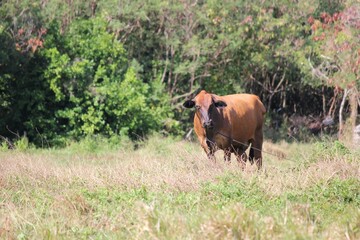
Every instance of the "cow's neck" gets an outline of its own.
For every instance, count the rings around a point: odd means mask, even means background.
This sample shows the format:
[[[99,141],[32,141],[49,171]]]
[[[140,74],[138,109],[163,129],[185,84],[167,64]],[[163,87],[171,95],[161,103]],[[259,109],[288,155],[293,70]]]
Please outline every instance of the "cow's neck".
[[[210,129],[205,129],[206,135],[206,136],[208,139],[213,141],[215,136],[217,132],[216,133],[216,129],[215,127]]]

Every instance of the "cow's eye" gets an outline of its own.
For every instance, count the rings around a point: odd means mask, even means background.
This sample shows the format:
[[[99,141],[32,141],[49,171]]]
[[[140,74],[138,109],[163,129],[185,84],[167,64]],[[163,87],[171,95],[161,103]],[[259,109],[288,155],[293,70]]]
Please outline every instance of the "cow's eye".
[[[195,107],[198,111],[201,107],[199,105],[196,105]]]

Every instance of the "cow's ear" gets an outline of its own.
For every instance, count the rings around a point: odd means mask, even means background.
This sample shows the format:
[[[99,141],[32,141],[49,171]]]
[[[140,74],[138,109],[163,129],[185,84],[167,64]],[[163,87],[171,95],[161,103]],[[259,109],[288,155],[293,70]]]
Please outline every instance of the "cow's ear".
[[[223,107],[226,107],[227,105],[224,101],[218,100],[220,101],[214,101],[214,105],[217,107],[221,107],[219,108]]]
[[[183,105],[185,108],[191,108],[195,106],[195,102],[192,100],[188,100],[184,102]]]
[[[212,97],[213,102],[215,106],[216,107],[220,108],[225,107],[227,106],[226,102],[225,102],[221,100],[220,100],[218,96],[213,94]]]

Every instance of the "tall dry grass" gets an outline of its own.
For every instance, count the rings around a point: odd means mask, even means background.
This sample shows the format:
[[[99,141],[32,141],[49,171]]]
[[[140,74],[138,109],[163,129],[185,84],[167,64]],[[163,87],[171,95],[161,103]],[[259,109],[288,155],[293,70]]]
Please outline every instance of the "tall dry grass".
[[[248,209],[245,205],[252,205],[243,198],[244,202],[237,202],[231,199],[225,201],[220,192],[204,190],[206,183],[219,184],[228,176],[230,188],[239,181],[250,187],[253,185],[258,188],[262,195],[270,199],[282,198],[289,192],[305,194],[307,190],[318,185],[326,185],[333,180],[360,179],[359,153],[354,152],[342,154],[332,151],[332,155],[326,154],[326,148],[317,151],[312,145],[264,142],[264,168],[258,172],[255,166],[247,165],[244,172],[234,160],[229,164],[222,162],[222,152],[217,152],[217,162],[210,162],[197,144],[158,137],[155,137],[144,143],[136,150],[125,148],[91,152],[76,149],[11,151],[0,152],[0,238],[80,238],[84,237],[150,239],[188,238],[224,239],[235,238],[239,239],[280,238],[287,239],[294,231],[299,236],[306,233],[308,237],[337,238],[358,236],[355,230],[360,218],[352,220],[348,231],[336,224],[330,229],[321,230],[316,221],[310,218],[313,214],[310,206],[303,203],[291,203],[287,206],[277,206],[277,215],[264,216],[255,209]],[[219,202],[232,202],[228,208],[216,207]],[[300,223],[302,227],[294,228],[289,227]]]
[[[85,154],[63,155],[57,151],[51,152],[32,153],[20,152],[9,152],[1,155],[0,170],[1,168],[0,177],[3,186],[8,186],[12,184],[14,179],[28,179],[34,186],[41,185],[46,186],[50,182],[55,182],[63,186],[68,186],[76,182],[89,188],[104,187],[115,185],[125,189],[145,186],[155,190],[161,190],[164,186],[182,191],[191,190],[196,190],[201,182],[214,180],[225,171],[239,171],[236,165],[226,165],[221,161],[214,163],[207,161],[205,155],[201,153],[200,149],[190,146],[184,142],[177,142],[172,145],[172,149],[161,150],[161,146],[157,149],[147,149],[146,147],[137,151],[128,151],[120,150],[108,153],[100,154]]]

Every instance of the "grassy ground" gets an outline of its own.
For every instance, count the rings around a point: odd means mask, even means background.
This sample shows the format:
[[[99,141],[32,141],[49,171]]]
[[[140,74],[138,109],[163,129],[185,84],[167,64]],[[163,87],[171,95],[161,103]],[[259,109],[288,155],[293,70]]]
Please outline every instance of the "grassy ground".
[[[60,150],[46,150],[0,151],[0,238],[5,239],[146,239],[360,239],[360,153],[350,150],[338,142],[326,142],[310,144],[265,143],[264,150],[275,155],[286,157],[286,160],[269,154],[264,154],[264,170],[257,172],[254,166],[248,165],[243,173],[234,159],[230,165],[222,162],[222,151],[217,153],[217,162],[213,163],[208,161],[197,143],[192,143],[154,137],[134,150],[131,144],[125,142],[115,147],[101,141],[85,141]]]

